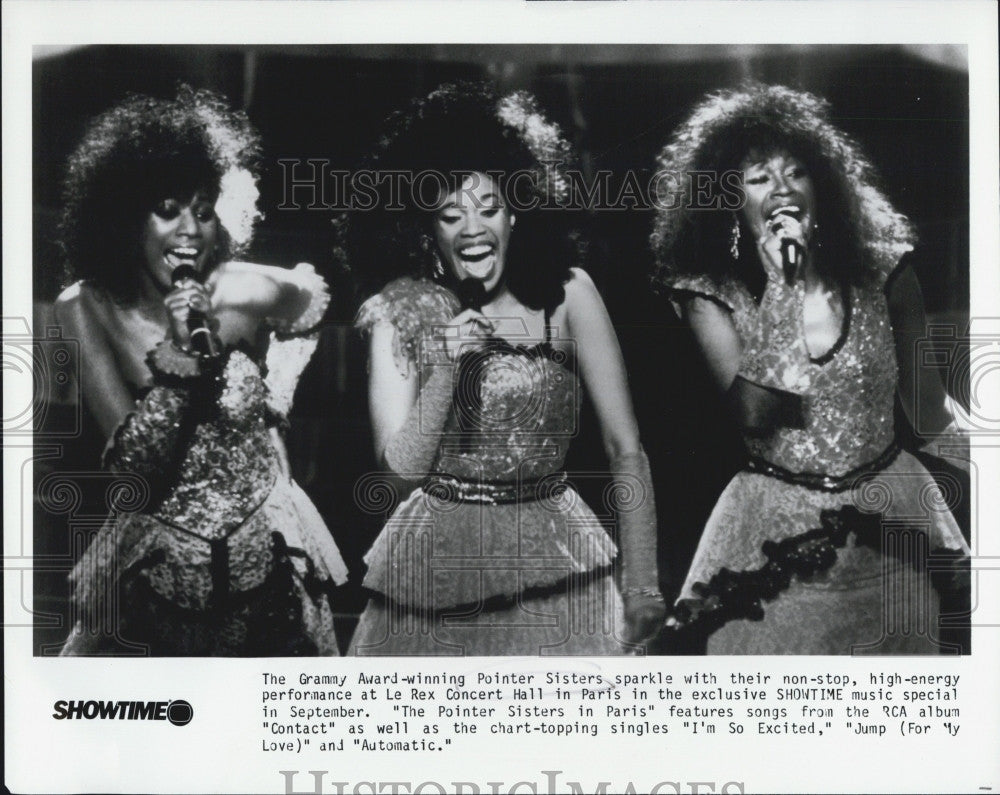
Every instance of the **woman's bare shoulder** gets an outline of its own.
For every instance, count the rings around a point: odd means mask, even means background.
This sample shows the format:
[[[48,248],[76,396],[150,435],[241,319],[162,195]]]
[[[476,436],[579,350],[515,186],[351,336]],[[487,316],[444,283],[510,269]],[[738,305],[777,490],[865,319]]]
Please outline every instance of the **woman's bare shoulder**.
[[[92,327],[96,324],[103,328],[107,326],[112,308],[112,302],[103,293],[86,282],[78,281],[65,288],[56,299],[53,306],[57,320],[61,323],[81,328]]]
[[[95,299],[95,292],[93,288],[85,282],[81,281],[77,281],[63,289],[55,300],[54,305],[58,307],[72,307],[81,306]]]
[[[607,311],[602,297],[591,277],[585,270],[575,267],[570,269],[570,277],[564,285],[565,301],[552,313],[552,320],[554,324],[564,325],[571,330],[574,324],[588,321],[594,318],[595,314],[600,317],[605,316]]]
[[[597,293],[597,288],[589,274],[581,268],[572,266],[569,270],[570,275],[564,286],[568,301],[572,295],[574,297],[591,295]]]

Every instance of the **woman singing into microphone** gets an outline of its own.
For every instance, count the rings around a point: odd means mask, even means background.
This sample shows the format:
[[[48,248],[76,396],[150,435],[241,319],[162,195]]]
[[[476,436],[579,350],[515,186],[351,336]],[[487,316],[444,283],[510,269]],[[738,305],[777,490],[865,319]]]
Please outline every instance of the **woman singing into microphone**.
[[[379,208],[351,216],[346,253],[353,268],[380,290],[360,310],[359,325],[370,334],[370,403],[377,455],[388,471],[421,484],[394,512],[367,556],[366,586],[372,595],[352,642],[352,653],[367,655],[590,655],[627,653],[659,627],[665,608],[657,585],[655,509],[648,465],[640,444],[618,343],[602,301],[588,275],[573,266],[576,252],[561,208],[566,185],[557,166],[570,156],[564,138],[523,91],[499,98],[486,84],[445,85],[394,118],[373,159],[374,171],[413,177],[399,196],[382,195]],[[597,413],[613,480],[608,502],[618,510],[622,595],[611,574],[617,548],[591,510],[568,484],[561,467],[577,423],[581,386],[589,391]]]
[[[926,469],[896,442],[893,403],[897,390],[904,406],[923,411],[920,428],[953,429],[954,405],[937,382],[924,378],[919,401],[914,393],[912,341],[924,333],[923,308],[916,280],[901,258],[913,246],[912,228],[875,186],[872,169],[853,141],[829,122],[825,101],[779,86],[754,85],[708,97],[694,110],[659,156],[662,171],[684,177],[682,198],[661,210],[652,239],[663,283],[692,331],[713,379],[729,398],[751,457],[720,497],[708,521],[671,624],[701,628],[708,636],[709,654],[775,654],[926,653],[939,651],[938,600],[926,574],[969,552],[947,504]],[[692,175],[716,174],[713,196],[695,195]]]
[[[102,461],[132,494],[128,508],[115,508],[71,574],[75,625],[62,654],[203,655],[254,656],[338,654],[328,590],[347,578],[343,561],[321,517],[290,476],[280,433],[296,383],[316,344],[308,332],[321,320],[329,299],[325,283],[307,264],[291,270],[230,261],[231,254],[248,244],[256,214],[258,138],[244,114],[232,112],[217,95],[183,88],[173,101],[134,96],[94,119],[68,164],[61,238],[72,283],[57,299],[56,313],[68,336],[80,340],[83,402],[108,441]]]

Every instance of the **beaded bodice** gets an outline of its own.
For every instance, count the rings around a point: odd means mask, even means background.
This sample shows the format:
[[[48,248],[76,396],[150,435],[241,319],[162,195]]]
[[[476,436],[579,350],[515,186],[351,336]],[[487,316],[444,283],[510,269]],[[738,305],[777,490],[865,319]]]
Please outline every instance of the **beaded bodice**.
[[[775,355],[775,367],[798,368],[801,373],[799,387],[805,398],[805,428],[780,427],[767,438],[747,438],[750,453],[794,472],[813,472],[841,475],[874,460],[892,443],[894,436],[894,397],[897,384],[897,366],[886,304],[881,291],[845,290],[845,322],[840,339],[829,352],[816,359],[810,358],[803,347],[793,346]],[[737,321],[737,326],[755,321],[753,317]]]
[[[434,471],[470,481],[504,483],[531,481],[560,470],[577,423],[580,388],[571,357],[553,346],[549,338],[532,346],[513,344],[492,337],[481,351],[464,355],[459,364],[453,403],[443,429],[443,436],[433,467]],[[394,350],[399,371],[406,373],[419,366],[420,382],[425,383],[435,367],[451,366],[432,342],[433,333],[459,311],[459,302],[452,292],[429,280],[404,277],[392,282],[362,305],[357,323],[363,331],[385,320],[395,327]]]
[[[752,368],[765,384],[797,393],[804,398],[804,428],[780,427],[765,437],[745,437],[745,442],[751,455],[795,473],[815,473],[838,476],[877,459],[894,441],[894,397],[897,384],[897,364],[885,297],[878,288],[845,287],[843,291],[844,323],[839,340],[821,357],[811,358],[805,345],[800,303],[797,312],[787,313],[788,306],[763,301],[759,307],[743,284],[731,278],[719,286],[702,277],[691,277],[676,284],[677,289],[706,295],[728,307],[743,348],[744,366],[752,358]],[[791,290],[785,297],[794,300]]]
[[[513,346],[500,342],[477,354],[471,370],[478,371],[479,383],[463,384],[461,363],[453,406],[445,425],[445,434],[436,461],[435,470],[467,480],[495,482],[523,482],[537,479],[561,470],[570,439],[576,432],[580,386],[575,374],[567,367],[567,356],[546,342],[531,347]]]
[[[265,499],[273,484],[277,471],[277,458],[265,419],[266,389],[258,364],[241,350],[230,353],[221,374],[221,389],[215,408],[207,420],[198,423],[178,466],[175,484],[156,511],[157,518],[209,539],[225,536],[241,524]]]
[[[230,350],[217,377],[194,388],[154,387],[118,429],[106,453],[108,465],[114,469],[134,472],[147,478],[153,491],[161,494],[153,515],[165,523],[208,540],[225,537],[234,531],[264,502],[279,472],[279,460],[271,435],[270,420],[288,413],[296,383],[315,347],[315,338],[272,339],[267,359],[277,365],[271,371],[243,349]]]

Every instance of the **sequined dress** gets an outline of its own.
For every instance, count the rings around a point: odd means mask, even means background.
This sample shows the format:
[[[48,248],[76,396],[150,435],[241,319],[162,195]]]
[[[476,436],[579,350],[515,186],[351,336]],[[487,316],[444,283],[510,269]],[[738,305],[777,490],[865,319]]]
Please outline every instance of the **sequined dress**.
[[[589,507],[565,481],[561,468],[578,418],[579,383],[568,358],[547,340],[534,345],[515,345],[494,340],[479,361],[475,398],[465,403],[471,389],[457,387],[430,473],[408,473],[422,483],[394,511],[365,559],[369,569],[363,585],[373,594],[352,640],[352,655],[593,655],[626,653],[618,635],[623,625],[621,602],[609,570],[618,550]],[[358,323],[363,330],[383,321],[394,325],[397,363],[401,370],[417,366],[423,383],[435,366],[448,366],[447,361],[421,351],[434,329],[458,313],[459,304],[451,292],[429,281],[404,278],[392,283],[363,306]]]
[[[681,614],[725,606],[726,590],[753,604],[736,605],[737,618],[728,620],[707,639],[710,654],[882,654],[939,653],[939,600],[928,577],[937,553],[968,554],[968,549],[941,490],[919,461],[896,444],[894,432],[894,400],[897,384],[897,365],[887,305],[881,286],[843,287],[844,320],[839,339],[825,355],[810,358],[803,331],[801,286],[772,301],[767,292],[759,305],[735,276],[716,283],[705,276],[678,277],[672,285],[677,297],[696,295],[716,302],[730,313],[743,347],[740,374],[759,384],[799,395],[803,401],[803,427],[780,427],[765,436],[744,436],[751,463],[728,484],[711,513],[677,604]]]
[[[331,586],[346,581],[346,567],[328,529],[308,497],[283,469],[272,432],[289,411],[296,382],[316,347],[316,336],[296,334],[319,321],[329,299],[318,289],[311,306],[295,324],[272,336],[265,362],[243,349],[226,350],[213,375],[192,379],[158,378],[115,432],[105,451],[105,467],[122,475],[122,489],[111,514],[70,575],[75,626],[62,651],[62,655],[243,656],[338,655],[328,594]]]

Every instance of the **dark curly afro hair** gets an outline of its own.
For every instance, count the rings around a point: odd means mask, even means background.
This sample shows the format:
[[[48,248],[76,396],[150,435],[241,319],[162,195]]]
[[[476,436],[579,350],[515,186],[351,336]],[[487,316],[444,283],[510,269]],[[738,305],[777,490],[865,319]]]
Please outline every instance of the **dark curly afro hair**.
[[[733,210],[693,209],[691,175],[697,172],[713,172],[718,175],[738,169],[751,150],[763,155],[783,149],[802,161],[814,182],[817,197],[816,262],[821,274],[831,279],[860,285],[893,269],[902,254],[912,248],[914,235],[907,218],[896,212],[879,188],[873,169],[855,141],[828,121],[829,103],[813,95],[782,86],[748,83],[740,88],[707,96],[677,130],[658,157],[657,167],[680,178],[681,193],[671,209],[659,209],[651,239],[657,266],[654,281],[659,286],[669,286],[672,275],[704,273],[718,279],[733,271],[734,262],[729,251],[733,221]],[[757,263],[753,240],[746,233],[741,237],[739,263]],[[701,206],[713,203],[702,196]],[[720,179],[712,187],[720,192]],[[747,273],[736,274],[748,281]]]
[[[69,159],[64,187],[60,240],[68,282],[84,280],[122,306],[137,300],[141,269],[140,242],[144,221],[158,202],[167,197],[188,199],[198,190],[205,190],[217,204],[220,242],[210,265],[214,265],[247,246],[256,212],[256,174],[260,150],[258,135],[242,112],[233,112],[222,97],[212,92],[181,86],[175,99],[166,100],[143,96],[131,96],[91,121],[82,140]]]
[[[532,95],[519,91],[501,97],[491,84],[479,82],[462,82],[444,85],[387,119],[385,132],[354,177],[354,210],[338,218],[338,258],[356,274],[365,295],[376,292],[395,277],[432,277],[435,254],[430,206],[445,187],[454,191],[469,172],[488,173],[496,179],[506,205],[518,215],[506,261],[506,283],[516,298],[529,307],[551,309],[562,302],[570,267],[580,262],[582,251],[572,213],[562,207],[568,188],[562,171],[572,162],[571,150],[558,127],[545,119]],[[434,178],[413,179],[423,173]]]

